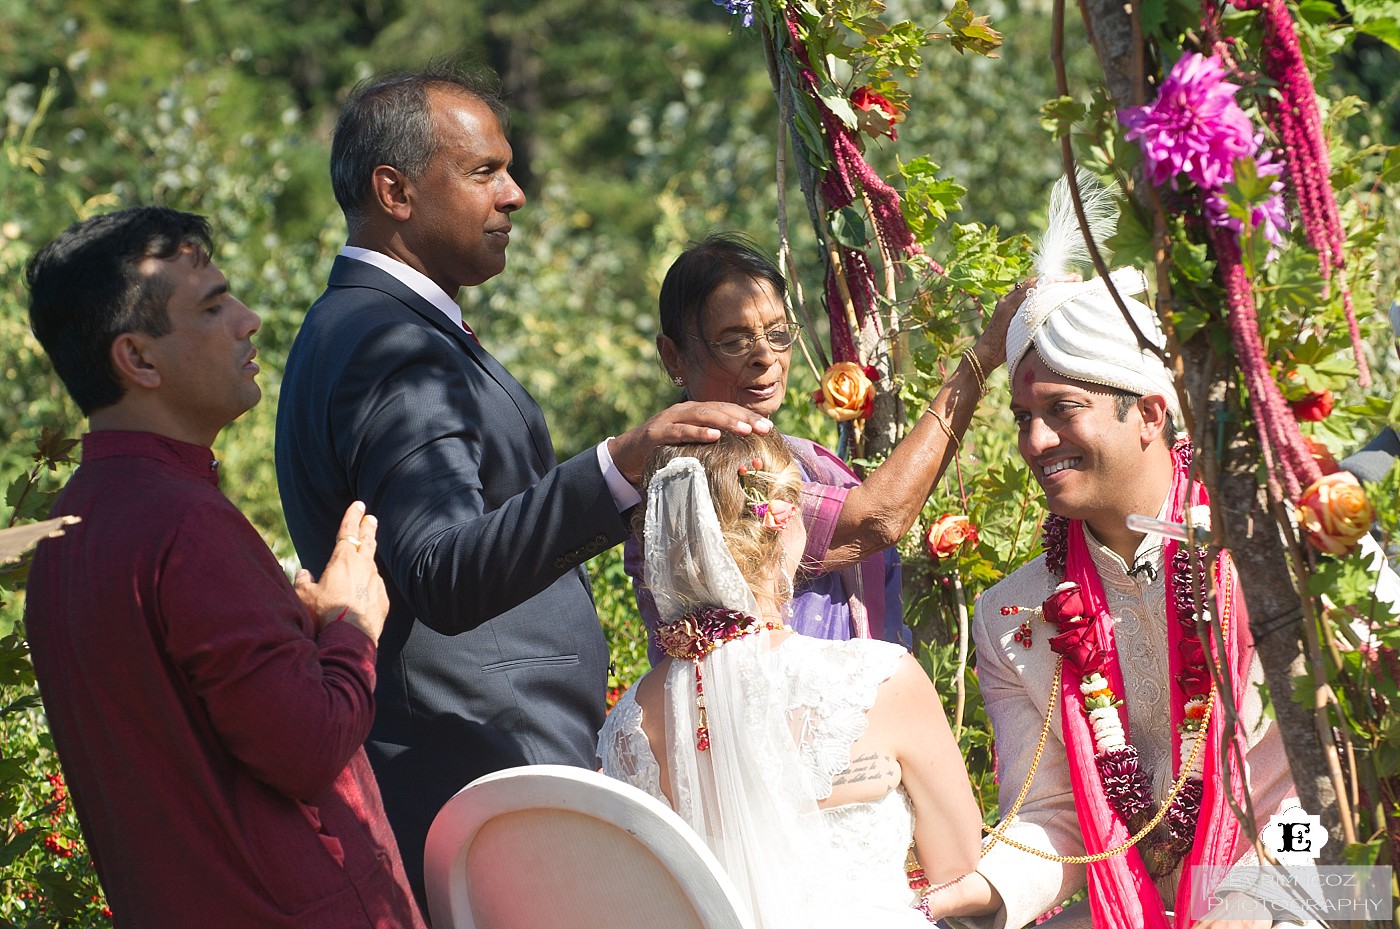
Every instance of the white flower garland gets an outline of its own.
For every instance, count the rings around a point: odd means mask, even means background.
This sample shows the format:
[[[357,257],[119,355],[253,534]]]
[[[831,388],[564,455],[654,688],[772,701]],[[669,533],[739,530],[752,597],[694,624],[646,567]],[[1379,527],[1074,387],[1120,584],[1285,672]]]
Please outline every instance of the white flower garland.
[[[1081,678],[1080,690],[1093,734],[1096,755],[1124,748],[1127,744],[1120,708],[1124,703],[1113,692],[1107,679],[1098,671]],[[1195,744],[1202,736],[1200,722],[1208,702],[1206,695],[1196,695],[1188,699],[1184,706],[1183,720],[1178,729],[1180,735],[1178,771],[1190,761],[1192,770],[1187,777],[1194,780],[1202,779],[1204,752],[1197,753],[1193,762],[1191,757]]]
[[[1101,673],[1096,671],[1082,678],[1080,690],[1093,732],[1096,755],[1125,747],[1127,743],[1119,709],[1123,701],[1115,696],[1108,681]]]

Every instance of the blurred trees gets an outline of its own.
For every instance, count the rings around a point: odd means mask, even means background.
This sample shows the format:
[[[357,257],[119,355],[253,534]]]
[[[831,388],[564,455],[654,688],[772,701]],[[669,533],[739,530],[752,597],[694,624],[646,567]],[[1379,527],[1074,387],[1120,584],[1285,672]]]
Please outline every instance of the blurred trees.
[[[7,444],[45,416],[78,426],[23,333],[23,291],[15,271],[31,250],[80,215],[121,205],[156,202],[211,215],[220,237],[220,260],[241,297],[265,316],[259,338],[269,401],[223,439],[224,454],[240,459],[245,443],[265,458],[280,363],[302,312],[316,294],[343,232],[325,177],[328,142],[338,103],[355,80],[382,69],[414,67],[437,55],[488,64],[499,70],[514,111],[512,134],[519,173],[530,197],[507,273],[465,297],[490,345],[542,400],[563,456],[624,427],[671,398],[654,360],[654,296],[663,268],[687,240],[715,227],[736,228],[774,245],[773,152],[777,115],[756,39],[705,0],[667,0],[652,4],[574,0],[332,3],[321,0],[156,3],[152,0],[0,0],[0,79],[8,140],[27,136],[37,156],[7,163],[0,205],[11,225],[4,302],[6,396],[0,423]],[[930,102],[903,125],[908,151],[925,150],[970,187],[968,214],[1012,231],[1028,228],[1057,165],[1039,130],[1035,107],[1049,85],[1042,22],[1010,40],[1002,62],[946,57],[950,65],[920,79],[938,87],[917,97]],[[250,465],[230,491],[251,506],[264,531],[280,533],[271,476]]]

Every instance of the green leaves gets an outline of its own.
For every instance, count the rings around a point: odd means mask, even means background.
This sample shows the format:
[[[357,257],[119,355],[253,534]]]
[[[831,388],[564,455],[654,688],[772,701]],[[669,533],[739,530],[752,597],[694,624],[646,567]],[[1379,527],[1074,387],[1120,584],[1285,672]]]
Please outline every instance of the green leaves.
[[[32,667],[29,662],[27,645],[21,636],[11,633],[0,638],[0,688],[19,688],[26,697],[32,693],[35,686]]]
[[[1383,183],[1392,184],[1400,180],[1400,145],[1389,149],[1386,153],[1380,175],[1380,179]]]
[[[864,249],[868,244],[868,235],[864,215],[853,207],[849,206],[828,214],[829,227],[833,238],[838,244],[851,249]]]
[[[1400,391],[1390,397],[1374,394],[1364,397],[1358,402],[1345,407],[1346,412],[1361,418],[1369,420],[1377,427],[1400,428]]]
[[[1116,233],[1104,243],[1113,253],[1115,260],[1118,264],[1148,267],[1155,261],[1155,248],[1151,231],[1144,222],[1136,209],[1129,207],[1121,212]]]
[[[1297,5],[1300,17],[1305,21],[1311,24],[1325,24],[1333,22],[1337,19],[1338,11],[1336,4],[1328,0],[1300,0]]]
[[[1340,605],[1370,605],[1375,601],[1374,593],[1377,581],[1376,575],[1358,555],[1344,558],[1322,558],[1309,581],[1309,592],[1315,596],[1325,595],[1334,603]]]
[[[42,834],[40,830],[36,829],[16,834],[0,847],[0,869],[7,869],[18,859],[27,853],[36,843]],[[0,783],[3,783],[3,775],[0,775]]]
[[[951,179],[937,177],[940,167],[927,157],[919,157],[906,164],[900,163],[897,170],[904,181],[904,194],[902,200],[904,215],[917,241],[926,243],[932,239],[937,227],[946,221],[949,212],[960,210],[962,196],[966,194],[966,189]]]
[[[871,69],[876,75],[886,75],[897,70],[910,77],[916,75],[922,67],[921,51],[929,42],[931,36],[913,22],[906,21],[892,25],[881,33],[867,35],[867,40],[861,51],[873,59]]]
[[[1249,218],[1248,208],[1269,200],[1272,195],[1270,188],[1275,179],[1271,176],[1263,176],[1259,175],[1257,161],[1252,157],[1245,157],[1235,161],[1232,181],[1226,185],[1226,190],[1230,195],[1231,215],[1246,222]],[[1243,212],[1236,211],[1235,207],[1243,207]]]
[[[966,0],[956,0],[953,8],[942,22],[951,30],[947,37],[954,48],[960,52],[970,51],[991,58],[996,57],[995,52],[1002,44],[1002,35],[990,25],[990,18],[986,16],[977,16],[972,10]]]
[[[1041,123],[1056,141],[1070,135],[1075,123],[1084,118],[1088,108],[1067,95],[1051,100],[1041,107]]]
[[[57,472],[59,464],[77,464],[70,452],[80,444],[80,439],[68,437],[63,431],[54,429],[48,425],[43,425],[32,458],[52,472]]]
[[[818,89],[817,94],[821,101],[839,119],[849,128],[853,129],[857,128],[857,118],[854,110],[843,89],[829,82],[823,82]]]

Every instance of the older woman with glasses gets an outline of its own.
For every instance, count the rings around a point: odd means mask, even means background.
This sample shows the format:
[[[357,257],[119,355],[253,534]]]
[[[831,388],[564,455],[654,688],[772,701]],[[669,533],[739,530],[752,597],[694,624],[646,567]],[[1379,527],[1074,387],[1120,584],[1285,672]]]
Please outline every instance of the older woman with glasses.
[[[825,639],[872,637],[911,645],[910,633],[903,622],[899,558],[893,546],[907,532],[956,450],[956,440],[966,430],[984,388],[985,374],[1004,362],[1006,327],[1025,291],[1019,287],[1001,299],[985,332],[963,357],[914,428],[864,483],[833,453],[806,438],[783,436],[798,462],[804,482],[800,505],[808,536],[788,622],[798,633]],[[802,327],[787,320],[785,309],[786,283],[778,267],[742,237],[715,233],[684,251],[667,272],[660,294],[659,355],[673,382],[692,401],[732,402],[769,417],[783,404],[793,347]],[[649,634],[656,627],[657,610],[641,581],[640,549],[635,537],[626,544],[625,560]],[[663,654],[649,641],[649,655],[655,664]]]

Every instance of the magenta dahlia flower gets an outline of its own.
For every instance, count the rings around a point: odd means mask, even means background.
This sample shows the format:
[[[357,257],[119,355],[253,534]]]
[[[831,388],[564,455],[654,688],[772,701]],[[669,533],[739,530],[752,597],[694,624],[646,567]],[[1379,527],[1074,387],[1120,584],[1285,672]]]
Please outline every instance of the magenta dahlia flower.
[[[1285,166],[1281,161],[1276,160],[1275,153],[1262,145],[1263,138],[1261,132],[1255,136],[1254,143],[1257,147],[1256,170],[1259,178],[1272,177],[1269,187],[1271,196],[1264,201],[1252,204],[1250,215],[1250,228],[1260,230],[1264,237],[1272,246],[1268,256],[1271,261],[1278,248],[1284,244],[1284,234],[1289,225],[1284,202],[1284,184],[1281,176]],[[1228,206],[1220,192],[1208,192],[1205,199],[1207,217],[1210,222],[1238,233],[1244,229],[1240,219],[1228,214]],[[1226,178],[1233,179],[1233,172]]]
[[[1233,161],[1256,153],[1253,125],[1233,98],[1241,87],[1226,80],[1224,68],[1219,59],[1189,52],[1174,65],[1153,104],[1119,110],[1119,119],[1127,128],[1126,138],[1140,142],[1152,182],[1159,187],[1170,181],[1175,188],[1177,174],[1183,174],[1206,191],[1216,191],[1231,178]]]

